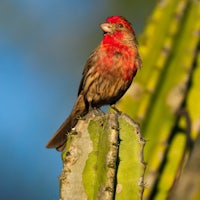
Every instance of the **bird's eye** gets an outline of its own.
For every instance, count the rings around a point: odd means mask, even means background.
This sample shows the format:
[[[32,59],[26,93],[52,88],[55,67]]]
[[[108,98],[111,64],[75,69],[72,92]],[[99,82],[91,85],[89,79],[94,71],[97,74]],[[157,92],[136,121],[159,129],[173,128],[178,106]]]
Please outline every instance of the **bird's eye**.
[[[119,29],[120,28],[123,28],[124,27],[123,24],[119,23],[121,24],[118,24]]]

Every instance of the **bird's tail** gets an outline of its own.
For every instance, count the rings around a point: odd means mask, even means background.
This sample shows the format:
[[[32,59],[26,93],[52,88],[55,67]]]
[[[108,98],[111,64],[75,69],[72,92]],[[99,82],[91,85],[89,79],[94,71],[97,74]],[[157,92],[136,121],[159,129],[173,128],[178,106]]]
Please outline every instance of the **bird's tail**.
[[[67,135],[71,130],[77,123],[79,118],[86,114],[88,111],[88,107],[85,102],[84,97],[82,94],[79,94],[79,95],[74,106],[70,115],[69,116],[60,127],[47,144],[46,147],[49,148],[55,148],[59,151],[63,151],[65,147],[67,139]]]

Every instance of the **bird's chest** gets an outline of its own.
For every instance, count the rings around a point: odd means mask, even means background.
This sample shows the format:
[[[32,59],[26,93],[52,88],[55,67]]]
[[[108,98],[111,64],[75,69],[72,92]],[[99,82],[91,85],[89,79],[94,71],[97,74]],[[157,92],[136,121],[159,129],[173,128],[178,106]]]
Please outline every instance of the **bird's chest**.
[[[109,75],[112,76],[118,76],[126,81],[132,81],[132,79],[135,73],[134,60],[134,51],[124,46],[119,46],[121,47],[107,47],[102,53],[98,60],[98,70],[105,77]]]

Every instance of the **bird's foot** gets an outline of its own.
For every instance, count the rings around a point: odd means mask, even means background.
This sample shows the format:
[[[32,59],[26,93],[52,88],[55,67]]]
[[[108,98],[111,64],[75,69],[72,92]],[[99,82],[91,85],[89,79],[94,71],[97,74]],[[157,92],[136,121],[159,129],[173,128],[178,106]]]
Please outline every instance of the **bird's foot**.
[[[117,114],[121,115],[122,113],[114,104],[110,106],[116,113],[117,111]]]

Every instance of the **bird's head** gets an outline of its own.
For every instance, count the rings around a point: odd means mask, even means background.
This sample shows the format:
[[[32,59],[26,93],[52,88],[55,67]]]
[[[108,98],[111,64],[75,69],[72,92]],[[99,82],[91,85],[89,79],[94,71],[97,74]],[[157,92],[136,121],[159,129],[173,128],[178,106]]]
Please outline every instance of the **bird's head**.
[[[122,43],[126,43],[132,41],[136,44],[137,44],[137,42],[135,38],[135,34],[130,22],[123,17],[121,16],[110,16],[112,17],[108,17],[104,23],[100,24],[100,26],[104,33],[104,42],[109,42],[109,40],[113,40],[119,41]]]

